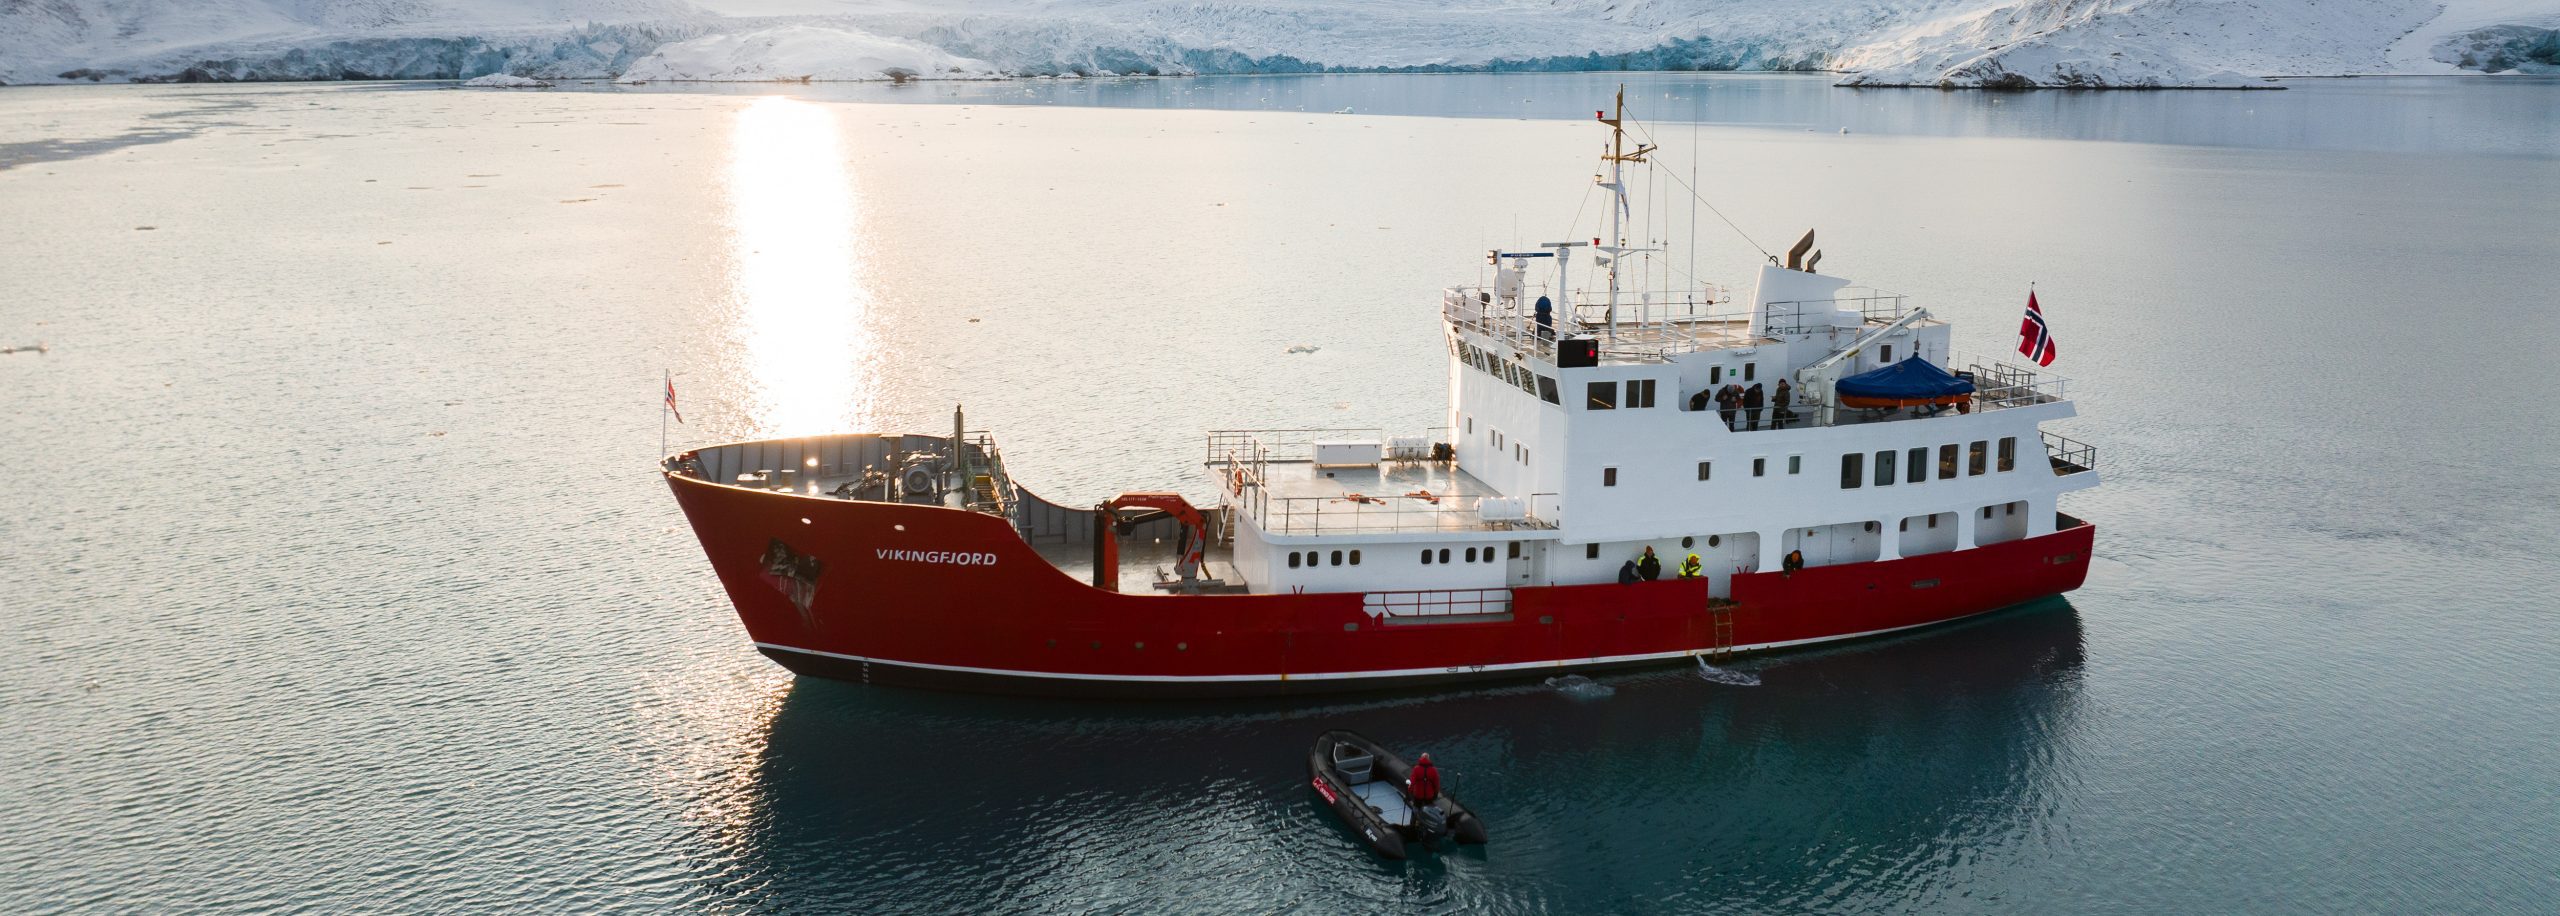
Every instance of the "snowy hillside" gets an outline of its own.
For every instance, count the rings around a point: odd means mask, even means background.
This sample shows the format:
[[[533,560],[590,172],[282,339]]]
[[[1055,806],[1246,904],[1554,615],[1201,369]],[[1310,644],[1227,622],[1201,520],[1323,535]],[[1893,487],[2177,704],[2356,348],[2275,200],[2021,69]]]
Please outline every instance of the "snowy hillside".
[[[1845,84],[1964,87],[2248,85],[2261,76],[2551,68],[2560,45],[2560,0],[1212,0],[263,0],[0,0],[0,82],[422,78],[462,79],[498,72],[529,77],[682,80],[953,78],[1063,74],[1170,74],[1339,70],[1600,70],[1783,69],[1851,71]]]

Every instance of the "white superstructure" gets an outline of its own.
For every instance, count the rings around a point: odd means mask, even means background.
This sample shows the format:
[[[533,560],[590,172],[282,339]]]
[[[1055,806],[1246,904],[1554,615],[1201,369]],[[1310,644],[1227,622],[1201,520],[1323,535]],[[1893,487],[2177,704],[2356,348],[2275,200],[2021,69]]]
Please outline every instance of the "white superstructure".
[[[1450,382],[1446,426],[1426,438],[1383,438],[1375,431],[1243,431],[1212,433],[1206,458],[1220,485],[1220,540],[1231,540],[1234,576],[1255,592],[1482,590],[1486,601],[1507,601],[1507,588],[1613,582],[1624,563],[1651,546],[1668,576],[1689,554],[1697,554],[1713,595],[1727,596],[1734,573],[1775,569],[1794,551],[1806,566],[1830,566],[1969,549],[2054,532],[2060,495],[2097,484],[2089,448],[2040,431],[2041,424],[2075,415],[2062,379],[2035,369],[1955,350],[1949,326],[1898,296],[1815,271],[1821,253],[1803,261],[1811,235],[1783,263],[1760,266],[1749,296],[1737,300],[1709,288],[1670,294],[1625,287],[1618,262],[1641,254],[1618,239],[1613,206],[1612,243],[1552,243],[1527,252],[1492,252],[1493,281],[1441,293]],[[1974,384],[1966,404],[1861,409],[1843,404],[1832,383],[1908,360],[1926,360]],[[1725,422],[1711,396],[1727,386],[1760,387],[1765,405]],[[1623,198],[1622,167],[1652,150],[1613,145],[1599,186]],[[1776,389],[1788,383],[1794,416],[1779,428]]]

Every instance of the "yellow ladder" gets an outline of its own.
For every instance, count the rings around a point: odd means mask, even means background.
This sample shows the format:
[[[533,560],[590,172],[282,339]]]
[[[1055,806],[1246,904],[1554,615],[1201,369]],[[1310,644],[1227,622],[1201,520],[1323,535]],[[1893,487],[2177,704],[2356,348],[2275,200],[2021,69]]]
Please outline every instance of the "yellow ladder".
[[[1733,627],[1732,614],[1734,606],[1728,602],[1715,602],[1711,599],[1710,607],[1712,618],[1713,645],[1709,655],[1711,662],[1722,662],[1730,658],[1733,652]]]

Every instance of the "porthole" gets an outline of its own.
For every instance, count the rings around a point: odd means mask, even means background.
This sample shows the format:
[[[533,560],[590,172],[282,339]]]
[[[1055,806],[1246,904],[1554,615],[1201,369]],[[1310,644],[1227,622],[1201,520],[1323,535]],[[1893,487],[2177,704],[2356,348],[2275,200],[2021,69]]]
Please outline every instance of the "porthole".
[[[1716,535],[1711,535],[1708,540],[1708,546],[1712,548],[1720,546],[1720,536]]]
[[[1689,536],[1683,536],[1681,543],[1682,548],[1688,548],[1694,546],[1694,538]]]

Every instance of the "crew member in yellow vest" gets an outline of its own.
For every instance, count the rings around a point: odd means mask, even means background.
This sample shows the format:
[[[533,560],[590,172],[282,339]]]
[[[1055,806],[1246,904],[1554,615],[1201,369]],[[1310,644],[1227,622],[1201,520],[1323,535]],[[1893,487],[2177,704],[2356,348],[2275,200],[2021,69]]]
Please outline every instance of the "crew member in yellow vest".
[[[1678,570],[1678,577],[1682,579],[1696,579],[1702,577],[1702,565],[1699,555],[1692,553],[1687,555],[1685,560]]]

